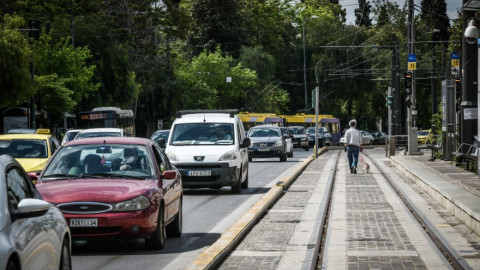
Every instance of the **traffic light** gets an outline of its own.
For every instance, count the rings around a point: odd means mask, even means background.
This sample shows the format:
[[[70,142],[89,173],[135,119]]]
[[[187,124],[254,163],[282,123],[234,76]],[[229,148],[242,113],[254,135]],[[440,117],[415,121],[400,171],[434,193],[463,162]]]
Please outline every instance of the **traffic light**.
[[[394,96],[392,95],[388,95],[387,98],[387,105],[390,106],[393,104],[393,100]]]
[[[405,76],[405,92],[407,95],[411,95],[412,93],[412,77],[411,73],[406,73]]]

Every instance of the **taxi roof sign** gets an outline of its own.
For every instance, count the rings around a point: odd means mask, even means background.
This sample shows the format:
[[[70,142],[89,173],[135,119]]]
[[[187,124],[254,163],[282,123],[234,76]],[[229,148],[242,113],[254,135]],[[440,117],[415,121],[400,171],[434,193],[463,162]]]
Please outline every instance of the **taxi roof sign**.
[[[40,134],[50,134],[50,129],[37,129],[37,132],[35,133]]]

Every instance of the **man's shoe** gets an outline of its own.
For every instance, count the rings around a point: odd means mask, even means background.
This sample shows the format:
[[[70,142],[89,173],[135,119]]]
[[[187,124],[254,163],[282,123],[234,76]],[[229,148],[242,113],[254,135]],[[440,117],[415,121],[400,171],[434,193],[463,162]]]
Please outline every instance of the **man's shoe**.
[[[354,167],[350,168],[350,172],[352,175],[353,171],[353,168]]]
[[[353,167],[353,173],[356,174],[357,174],[356,167]]]

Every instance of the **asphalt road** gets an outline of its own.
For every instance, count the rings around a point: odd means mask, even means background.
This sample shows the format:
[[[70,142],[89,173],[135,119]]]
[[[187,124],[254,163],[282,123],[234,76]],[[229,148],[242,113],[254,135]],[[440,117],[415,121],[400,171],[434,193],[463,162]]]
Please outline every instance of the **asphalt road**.
[[[287,162],[279,162],[277,158],[253,159],[249,166],[249,190],[242,190],[242,194],[230,194],[230,188],[224,188],[219,190],[201,189],[184,190],[183,221],[183,235],[179,238],[167,238],[165,250],[160,251],[151,251],[146,249],[143,240],[101,241],[75,242],[73,248],[72,269],[105,269],[140,269],[144,270],[155,269],[183,269],[191,262],[205,249],[212,244],[246,212],[275,183],[275,178],[308,156],[312,154],[312,150],[295,149],[293,158],[288,158]]]

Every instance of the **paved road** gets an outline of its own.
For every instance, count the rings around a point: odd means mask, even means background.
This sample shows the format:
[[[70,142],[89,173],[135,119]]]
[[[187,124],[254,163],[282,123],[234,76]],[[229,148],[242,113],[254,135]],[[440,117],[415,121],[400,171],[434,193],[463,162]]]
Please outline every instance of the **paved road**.
[[[184,224],[182,237],[177,239],[172,238],[167,240],[165,249],[161,251],[151,251],[145,249],[143,240],[115,241],[75,242],[73,250],[73,269],[140,269],[144,270],[153,269],[183,269],[199,255],[202,251],[213,243],[229,228],[275,183],[274,179],[313,152],[300,149],[295,149],[294,156],[285,162],[279,162],[277,158],[254,159],[249,168],[249,190],[242,190],[242,194],[231,194],[229,187],[218,190],[202,189],[184,191]]]

